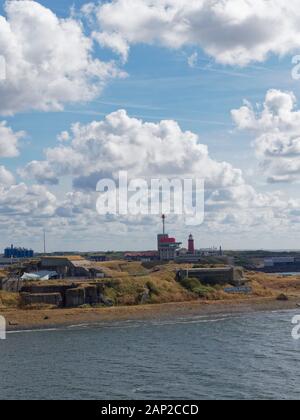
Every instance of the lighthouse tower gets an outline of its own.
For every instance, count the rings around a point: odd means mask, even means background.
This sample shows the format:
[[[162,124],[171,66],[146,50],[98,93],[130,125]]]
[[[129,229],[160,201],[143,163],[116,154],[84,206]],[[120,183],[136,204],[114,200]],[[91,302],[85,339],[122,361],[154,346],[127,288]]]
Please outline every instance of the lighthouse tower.
[[[188,241],[188,250],[189,254],[195,254],[195,252],[194,239],[192,234],[190,234]]]

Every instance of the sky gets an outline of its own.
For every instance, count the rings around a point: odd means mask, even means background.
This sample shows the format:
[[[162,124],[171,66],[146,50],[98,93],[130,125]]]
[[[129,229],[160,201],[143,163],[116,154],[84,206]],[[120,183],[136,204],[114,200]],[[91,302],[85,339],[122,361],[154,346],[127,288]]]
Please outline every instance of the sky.
[[[159,176],[204,178],[205,182],[205,217],[202,226],[187,227],[183,219],[170,216],[167,231],[185,244],[192,230],[198,247],[222,246],[226,249],[299,249],[300,213],[299,181],[300,177],[300,80],[296,66],[300,59],[300,12],[296,0],[287,4],[282,0],[120,0],[96,2],[62,0],[58,1],[0,0],[0,55],[5,61],[6,77],[0,80],[0,248],[13,244],[41,251],[43,246],[43,229],[47,231],[48,251],[82,251],[154,249],[161,224],[159,216],[100,216],[96,210],[96,182],[103,177],[115,178],[118,171],[126,169],[132,178],[143,177],[148,179]]]

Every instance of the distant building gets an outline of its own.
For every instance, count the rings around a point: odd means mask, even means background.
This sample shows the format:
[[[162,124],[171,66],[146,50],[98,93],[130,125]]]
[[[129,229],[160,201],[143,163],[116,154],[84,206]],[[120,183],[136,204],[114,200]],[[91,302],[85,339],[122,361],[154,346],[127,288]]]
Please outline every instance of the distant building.
[[[169,237],[169,236],[165,231],[165,222],[166,216],[164,215],[162,216],[163,226],[163,233],[157,235],[157,244],[158,248],[159,258],[162,261],[171,261],[175,260],[176,256],[181,244],[181,242],[177,242],[175,238]]]
[[[195,243],[194,238],[192,234],[190,234],[188,240],[188,249],[182,248],[177,251],[175,261],[177,262],[184,263],[194,263],[203,261],[206,258],[217,258],[221,260],[227,265],[228,261],[227,257],[223,257],[222,247],[218,248],[198,249],[195,248]]]
[[[224,285],[229,284],[235,286],[240,286],[245,284],[246,280],[244,276],[244,271],[242,267],[223,266],[225,267],[207,268],[198,268],[178,270],[177,273],[177,280],[181,281],[187,278],[195,278],[199,280],[202,284],[207,285]]]
[[[43,256],[36,262],[35,267],[27,267],[27,273],[45,272],[49,272],[56,273],[59,279],[78,278],[80,277],[85,278],[102,278],[106,276],[101,266],[98,262],[91,261],[77,255],[70,255],[68,256]]]
[[[219,249],[215,247],[211,247],[213,248],[201,249],[200,251],[202,255],[207,257],[218,256],[222,256],[223,254],[222,248]]]
[[[14,258],[18,259],[25,258],[33,258],[34,254],[34,251],[30,249],[20,248],[15,248],[12,244],[11,247],[4,250],[4,258],[10,258],[8,259]]]
[[[39,266],[39,269],[42,270],[54,271],[58,273],[59,278],[78,277],[89,277],[90,275],[89,269],[91,265],[91,263],[80,256],[73,255],[71,256],[46,256],[41,258]]]
[[[263,263],[263,267],[257,268],[259,271],[270,272],[300,272],[300,258],[296,257],[272,257],[264,259]]]
[[[159,257],[161,261],[170,261],[175,260],[175,259],[177,255],[177,251],[179,250],[181,243],[176,241],[176,239],[171,237],[170,238],[168,234],[159,234],[157,238],[158,242],[158,247]]]
[[[271,257],[273,258],[268,258],[264,260],[264,267],[273,267],[277,265],[288,265],[295,264],[295,258],[293,257]]]
[[[95,262],[104,262],[108,261],[108,257],[106,255],[102,254],[95,254],[93,255],[89,255],[88,259]]]
[[[125,256],[124,256],[127,261],[133,261],[150,262],[155,261],[159,259],[159,253],[156,251],[148,251],[144,252],[129,252],[125,253]]]

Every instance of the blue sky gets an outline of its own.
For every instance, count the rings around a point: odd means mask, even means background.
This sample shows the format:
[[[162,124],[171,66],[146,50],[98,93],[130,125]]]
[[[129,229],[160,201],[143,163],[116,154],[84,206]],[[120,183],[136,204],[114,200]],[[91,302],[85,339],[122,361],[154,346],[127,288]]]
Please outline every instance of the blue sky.
[[[13,158],[1,158],[1,164],[16,176],[16,182],[24,182],[18,171],[32,160],[41,161],[45,159],[44,150],[57,146],[57,136],[60,132],[69,130],[71,125],[76,122],[86,125],[95,120],[100,121],[107,115],[120,109],[125,109],[129,116],[155,123],[165,119],[177,121],[183,131],[189,130],[198,135],[202,144],[208,145],[210,157],[217,161],[224,161],[243,171],[244,180],[260,193],[276,191],[281,191],[287,199],[299,200],[298,183],[268,183],[259,171],[259,162],[255,156],[253,141],[256,135],[251,131],[237,130],[231,116],[231,110],[240,108],[245,98],[253,104],[263,103],[267,92],[271,89],[282,91],[293,91],[296,97],[300,98],[300,83],[291,77],[291,60],[296,51],[290,52],[281,57],[277,54],[268,54],[269,58],[261,62],[251,62],[246,66],[219,64],[198,45],[185,45],[174,50],[158,43],[141,43],[137,42],[132,44],[127,62],[122,65],[114,52],[95,44],[93,58],[107,61],[114,58],[128,75],[125,79],[115,78],[106,82],[101,94],[86,103],[79,101],[71,105],[67,100],[62,111],[33,109],[28,108],[14,113],[14,115],[3,115],[0,120],[5,120],[14,132],[22,130],[26,131],[26,136],[20,143],[20,155]],[[201,239],[201,245],[221,245],[231,248],[259,248],[263,247],[288,248],[297,248],[297,238],[293,239],[287,232],[273,233],[271,238],[258,238],[254,227],[246,233],[226,233],[225,241],[223,234],[200,227],[197,233]],[[122,236],[101,232],[103,240],[100,246],[95,238],[82,237],[77,241],[73,235],[69,235],[57,247],[67,249],[95,249],[116,248],[128,249],[132,246],[128,235]],[[68,17],[72,6],[79,11],[86,1],[45,1],[39,0],[40,4],[48,8],[60,18]],[[132,248],[139,248],[144,245],[151,249],[155,243],[155,229],[160,227],[151,225],[148,230],[137,233]],[[49,186],[49,190],[61,197],[70,187],[71,180],[67,177],[62,179],[59,186]],[[13,239],[21,245],[30,245],[28,236],[24,240],[21,235],[15,234]],[[3,230],[0,241],[2,247],[10,243],[10,231],[5,234]],[[196,51],[198,55],[197,63],[194,67],[188,66],[188,58]],[[176,230],[183,241],[189,229]],[[91,30],[84,19],[86,35],[90,35]],[[4,1],[0,0],[0,14],[5,15],[3,8]],[[55,241],[49,234],[52,250],[56,247]],[[32,246],[40,248],[39,239],[35,239]],[[25,180],[29,185],[34,184],[35,180]]]

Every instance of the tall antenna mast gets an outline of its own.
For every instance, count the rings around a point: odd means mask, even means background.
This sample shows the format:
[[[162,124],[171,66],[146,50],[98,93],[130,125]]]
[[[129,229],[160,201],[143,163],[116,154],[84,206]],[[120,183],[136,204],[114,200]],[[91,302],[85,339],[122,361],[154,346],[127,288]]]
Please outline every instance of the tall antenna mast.
[[[165,222],[166,218],[165,214],[162,215],[163,229],[163,233],[165,236]]]
[[[44,228],[44,254],[46,254],[46,232]]]

